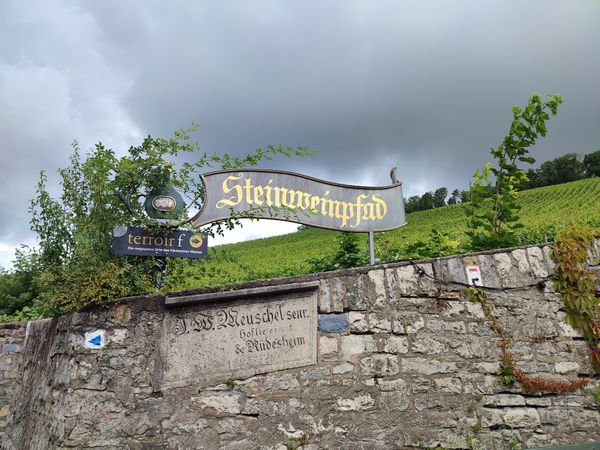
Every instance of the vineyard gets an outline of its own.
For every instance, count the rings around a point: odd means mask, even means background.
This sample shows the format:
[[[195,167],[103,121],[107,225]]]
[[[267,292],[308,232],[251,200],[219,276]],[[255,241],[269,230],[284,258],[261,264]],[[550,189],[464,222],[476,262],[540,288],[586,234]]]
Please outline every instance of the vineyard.
[[[197,261],[178,260],[171,264],[171,278],[167,288],[173,290],[204,286],[211,286],[247,280],[270,278],[308,273],[312,270],[309,260],[331,254],[335,249],[339,232],[310,228],[291,234],[210,248],[209,259]],[[544,187],[521,192],[519,199],[521,210],[521,221],[525,227],[520,231],[521,244],[541,243],[554,238],[556,230],[565,225],[576,223],[586,224],[600,229],[600,178],[591,178],[560,185]],[[433,230],[442,233],[456,245],[450,253],[463,253],[466,242],[466,218],[464,205],[459,204],[408,214],[406,226],[397,230],[376,235],[376,256],[386,262],[382,255],[394,254],[394,259],[409,257],[401,252],[405,247],[420,241],[427,243]],[[362,245],[367,249],[367,234],[360,234]]]

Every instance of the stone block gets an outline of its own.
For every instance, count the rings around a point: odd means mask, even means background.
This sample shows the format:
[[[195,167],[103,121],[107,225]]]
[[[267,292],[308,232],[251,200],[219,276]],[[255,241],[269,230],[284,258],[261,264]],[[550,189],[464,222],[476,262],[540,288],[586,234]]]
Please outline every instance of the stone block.
[[[495,395],[487,395],[483,397],[482,402],[483,406],[503,407],[512,406],[525,406],[526,402],[524,397],[520,395],[508,394],[499,394]]]
[[[423,316],[416,314],[408,315],[404,317],[401,317],[394,319],[393,326],[393,334],[414,334],[425,327],[425,322]]]
[[[576,362],[572,362],[562,361],[555,364],[554,368],[557,373],[564,374],[572,372],[578,372],[580,369],[580,364]]]
[[[501,287],[501,282],[495,267],[495,262],[491,255],[477,255],[477,264],[480,269],[482,280],[482,284],[487,287]]]
[[[441,314],[445,317],[454,317],[460,315],[464,312],[465,308],[465,302],[457,301],[448,301],[442,309]]]
[[[364,312],[350,311],[348,314],[350,332],[355,333],[364,333],[369,331],[369,324],[367,318],[367,314]]]
[[[373,409],[375,403],[374,400],[368,392],[367,394],[358,396],[353,398],[346,398],[338,399],[335,409],[339,411],[361,411]]]
[[[354,369],[354,365],[350,363],[343,363],[332,368],[332,373],[336,375],[339,374],[344,374],[352,372]]]
[[[330,278],[319,281],[318,304],[319,312],[324,313],[343,312],[343,299],[344,293],[343,286],[339,278]]]
[[[130,321],[132,317],[132,314],[130,309],[127,305],[123,304],[118,304],[112,308],[112,315],[113,321],[119,325],[127,325]]]
[[[511,256],[516,263],[516,268],[521,274],[525,274],[529,275],[531,270],[529,262],[527,258],[527,253],[525,249],[516,249],[511,252]]]
[[[431,354],[437,354],[446,352],[448,348],[447,344],[434,337],[421,336],[413,339],[412,344],[412,351],[416,353]]]
[[[243,397],[239,392],[233,391],[203,391],[200,396],[194,397],[191,398],[192,402],[198,404],[201,408],[211,410],[220,414],[231,414],[233,415],[240,414],[243,408]]]
[[[479,337],[466,335],[459,340],[453,343],[454,349],[459,356],[466,359],[488,359],[497,354],[497,346],[495,341],[483,339]]]
[[[484,408],[480,410],[481,424],[484,427],[489,428],[493,428],[498,427],[504,425],[502,410],[494,409],[490,409]]]
[[[529,397],[525,398],[525,402],[527,406],[546,407],[552,406],[552,402],[550,398],[546,397],[540,397],[542,396],[538,397]]]
[[[511,428],[535,428],[541,424],[540,416],[536,408],[512,408],[506,410],[503,415],[504,424]]]
[[[464,322],[460,321],[453,321],[437,319],[430,319],[427,321],[426,330],[437,333],[466,333],[466,326]]]
[[[382,269],[378,269],[376,270],[372,270],[368,272],[368,278],[370,282],[371,286],[371,298],[375,299],[370,301],[375,306],[383,306],[388,303],[386,291],[385,276],[385,271]]]
[[[369,308],[370,303],[371,287],[372,283],[371,282],[366,274],[357,274],[346,278],[345,282],[346,290],[344,300],[344,307],[350,310],[365,310]]]
[[[399,373],[400,369],[397,356],[385,354],[377,354],[361,359],[360,364],[360,371],[362,375],[368,376],[383,377],[395,375]]]
[[[287,391],[299,388],[300,385],[296,377],[291,374],[278,377],[268,377],[265,381],[263,387],[265,390],[274,391]]]
[[[418,279],[418,291],[420,295],[431,297],[435,297],[439,292],[439,288],[435,279],[433,267],[432,263],[419,263],[419,268],[425,272]]]
[[[433,267],[436,279],[447,282],[467,283],[465,268],[461,257],[455,257],[447,259],[433,261]],[[462,290],[462,286],[456,286],[453,288]],[[451,289],[454,287],[450,286],[448,287]]]
[[[462,391],[462,381],[458,378],[449,377],[447,378],[440,378],[433,381],[437,392],[444,394],[460,394]]]
[[[560,443],[556,439],[551,436],[543,434],[534,434],[529,437],[525,443],[526,448],[538,448],[554,446]]]
[[[542,249],[539,247],[529,247],[526,251],[532,273],[534,277],[539,278],[546,278],[549,274],[547,265],[543,253]]]
[[[371,331],[375,333],[387,333],[392,331],[392,325],[391,321],[388,316],[383,313],[370,313],[368,317],[369,326]]]
[[[408,386],[407,382],[403,379],[399,378],[400,379],[391,380],[383,378],[377,378],[377,383],[382,391],[408,391]]]
[[[404,411],[408,410],[410,403],[410,398],[407,392],[392,391],[394,392],[382,392],[380,396],[380,408],[385,411]]]
[[[408,340],[406,337],[398,336],[389,336],[385,341],[383,351],[388,353],[399,354],[403,354],[408,352]]]
[[[318,322],[320,331],[326,333],[339,333],[348,330],[348,314],[319,314],[319,318]]]
[[[8,344],[4,344],[2,347],[2,351],[4,352],[11,353],[20,353],[21,351],[22,350],[20,345],[12,343]]]
[[[346,356],[350,356],[364,353],[369,352],[374,352],[378,349],[372,335],[348,335],[341,337],[341,353]]]
[[[456,364],[452,362],[439,361],[423,358],[404,358],[402,361],[402,366],[403,372],[414,372],[419,374],[430,375],[441,373],[449,373],[457,370]]]
[[[549,275],[550,274],[554,273],[555,263],[550,254],[550,251],[549,246],[545,245],[547,246],[542,247],[542,251],[547,267]]]
[[[319,339],[319,356],[326,356],[336,354],[338,345],[336,337],[321,336]]]
[[[414,404],[417,411],[423,411],[427,410],[429,412],[434,409],[439,409],[443,410],[448,408],[445,402],[445,399],[438,395],[433,396],[429,396],[415,396]]]
[[[568,410],[566,408],[554,407],[552,408],[541,408],[539,411],[540,420],[542,424],[551,426],[560,427],[570,428],[571,422]]]
[[[400,297],[414,297],[418,295],[418,281],[415,269],[412,265],[410,266],[403,266],[391,269],[386,269],[385,274],[387,280],[389,291],[397,301]]]

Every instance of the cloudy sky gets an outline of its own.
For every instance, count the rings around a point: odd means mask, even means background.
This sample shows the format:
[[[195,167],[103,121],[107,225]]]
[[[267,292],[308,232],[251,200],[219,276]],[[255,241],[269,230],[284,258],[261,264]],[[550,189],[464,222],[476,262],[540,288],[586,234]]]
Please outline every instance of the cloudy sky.
[[[56,186],[55,169],[65,166],[75,138],[85,150],[100,140],[121,153],[147,135],[168,136],[176,129],[199,123],[198,141],[204,151],[242,154],[268,144],[306,145],[319,151],[315,158],[275,161],[269,165],[335,181],[356,184],[389,184],[389,168],[396,165],[407,196],[444,186],[465,189],[475,168],[489,160],[489,148],[498,144],[506,133],[513,105],[523,105],[533,92],[564,95],[565,103],[551,124],[549,134],[531,152],[542,161],[568,152],[585,153],[600,149],[600,4],[595,0],[481,1],[361,1],[343,0],[135,1],[1,0],[0,13],[0,265],[8,267],[18,243],[36,243],[29,229],[28,205],[40,170],[49,171],[51,185]],[[229,236],[229,240],[259,236],[272,227],[252,226]],[[279,232],[296,228],[290,225],[278,227]]]

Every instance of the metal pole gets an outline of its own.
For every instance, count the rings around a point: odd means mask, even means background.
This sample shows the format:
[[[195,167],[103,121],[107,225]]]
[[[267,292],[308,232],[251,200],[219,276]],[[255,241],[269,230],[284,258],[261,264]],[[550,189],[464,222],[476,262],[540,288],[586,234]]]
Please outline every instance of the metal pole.
[[[155,281],[155,286],[159,289],[163,287],[165,283],[166,279],[167,265],[167,261],[166,257],[162,256],[163,257],[156,257],[155,262],[155,266],[157,270],[157,273]]]
[[[370,263],[371,265],[375,265],[376,263],[374,247],[374,231],[373,233],[372,231],[368,233],[369,243],[369,249]]]

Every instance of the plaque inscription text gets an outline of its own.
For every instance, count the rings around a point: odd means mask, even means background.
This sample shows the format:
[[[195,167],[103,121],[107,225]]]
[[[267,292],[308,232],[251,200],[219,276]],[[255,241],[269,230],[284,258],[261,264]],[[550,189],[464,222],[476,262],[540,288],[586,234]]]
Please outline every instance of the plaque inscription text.
[[[231,377],[245,377],[260,373],[315,364],[317,351],[317,325],[316,296],[312,292],[265,299],[243,299],[208,305],[198,305],[180,310],[169,310],[163,324],[160,363],[157,382],[160,388],[224,381]]]

